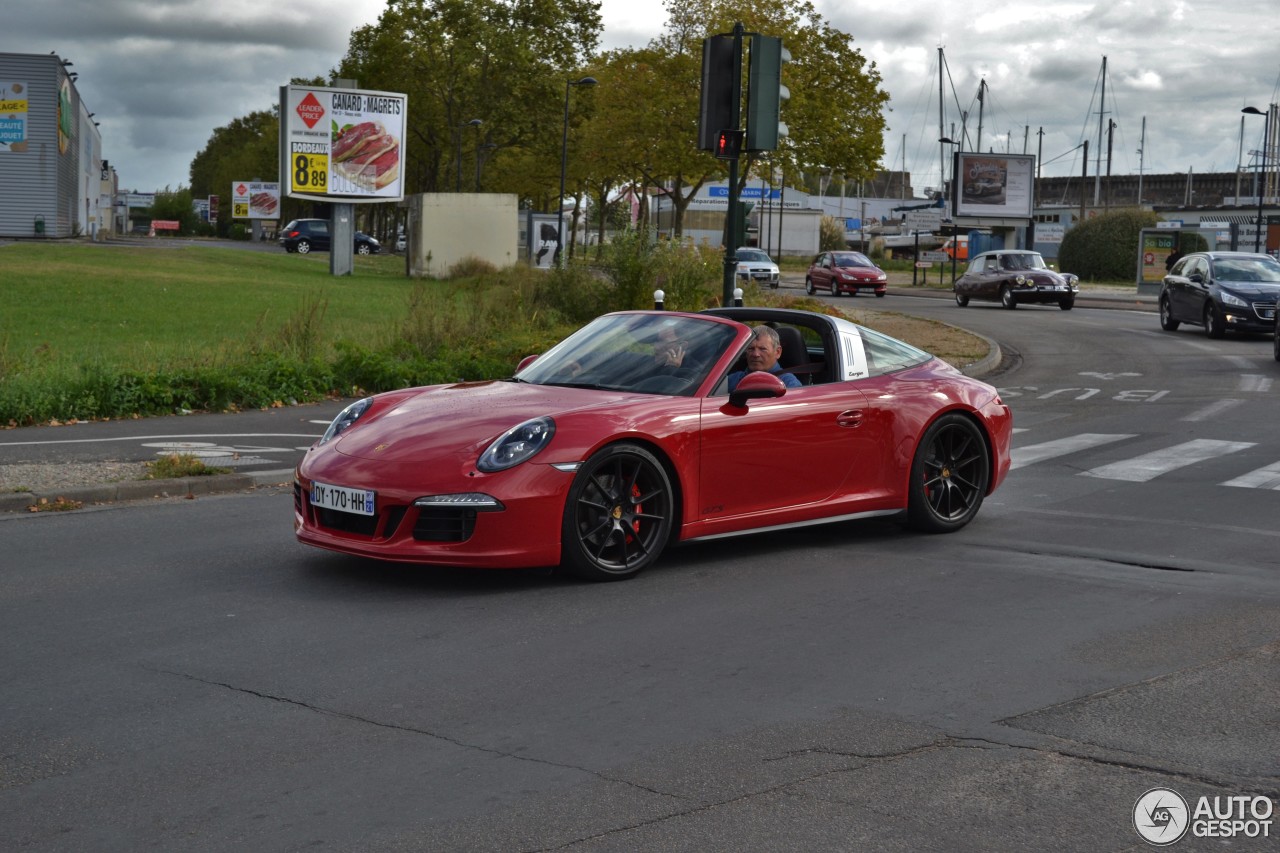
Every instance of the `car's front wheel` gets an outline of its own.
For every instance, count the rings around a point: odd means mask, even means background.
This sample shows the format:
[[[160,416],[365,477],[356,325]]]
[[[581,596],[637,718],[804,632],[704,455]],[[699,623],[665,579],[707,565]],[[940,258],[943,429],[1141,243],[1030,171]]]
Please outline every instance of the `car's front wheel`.
[[[966,307],[969,303],[969,297],[957,291],[954,295],[956,303],[960,307]]]
[[[1204,311],[1203,323],[1206,336],[1211,339],[1220,339],[1224,337],[1225,333],[1225,322],[1220,311],[1219,312],[1211,302],[1206,304]]]
[[[618,443],[604,448],[589,458],[578,471],[569,491],[562,527],[562,565],[572,573],[588,580],[618,580],[632,577],[657,560],[672,533],[676,502],[671,482],[662,463],[646,449],[632,443]]]
[[[300,254],[308,254],[311,250],[312,247],[310,242],[306,240],[299,240],[296,246],[296,252]]]
[[[1003,285],[1000,291],[1000,304],[1006,309],[1011,310],[1017,308],[1017,303],[1011,288],[1007,285]]]
[[[1277,317],[1278,317],[1276,329],[1273,335],[1273,353],[1274,359],[1278,362],[1280,362],[1280,312],[1278,312]]]
[[[1160,299],[1159,306],[1159,313],[1161,328],[1167,331],[1176,331],[1180,325],[1180,321],[1173,318],[1170,299],[1166,296]]]
[[[1074,306],[1074,297],[1064,297],[1059,302],[1060,309],[1065,311],[1072,310]]]
[[[927,532],[952,532],[964,526],[976,516],[986,492],[990,474],[989,454],[986,443],[978,426],[965,415],[953,413],[941,417],[930,426],[917,448],[911,469],[908,499],[908,524],[915,529]]]

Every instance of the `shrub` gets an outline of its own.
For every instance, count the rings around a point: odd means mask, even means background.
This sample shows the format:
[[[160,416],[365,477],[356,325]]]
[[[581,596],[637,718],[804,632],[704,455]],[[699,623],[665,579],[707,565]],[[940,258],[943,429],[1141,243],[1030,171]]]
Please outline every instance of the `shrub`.
[[[1075,225],[1065,234],[1058,256],[1059,268],[1087,280],[1131,280],[1135,277],[1141,230],[1155,226],[1159,219],[1154,212],[1133,208],[1104,213]]]
[[[819,251],[835,251],[847,249],[845,229],[842,221],[833,217],[824,215],[820,220],[819,241]]]

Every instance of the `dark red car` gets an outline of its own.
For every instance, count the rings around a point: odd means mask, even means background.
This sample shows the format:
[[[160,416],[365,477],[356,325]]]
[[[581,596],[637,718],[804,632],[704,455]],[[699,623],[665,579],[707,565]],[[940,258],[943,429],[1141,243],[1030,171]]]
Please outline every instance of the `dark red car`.
[[[877,297],[884,297],[886,292],[887,274],[865,255],[855,251],[834,251],[822,253],[815,257],[806,275],[806,291],[810,296],[822,290],[834,296],[849,293],[856,296],[859,290],[873,291]]]
[[[303,458],[295,474],[295,533],[301,543],[359,556],[425,564],[501,568],[559,565],[584,578],[603,580],[629,578],[653,563],[668,544],[850,519],[902,515],[910,527],[927,532],[954,532],[968,523],[1009,471],[1012,416],[995,389],[914,347],[836,317],[803,311],[759,308],[720,308],[697,314],[656,311],[620,312],[599,317],[541,356],[527,358],[509,379],[404,389],[362,399],[347,407]],[[772,372],[750,372],[729,392],[728,376],[742,367],[755,324],[775,327],[783,344],[779,365],[802,383],[789,388]]]

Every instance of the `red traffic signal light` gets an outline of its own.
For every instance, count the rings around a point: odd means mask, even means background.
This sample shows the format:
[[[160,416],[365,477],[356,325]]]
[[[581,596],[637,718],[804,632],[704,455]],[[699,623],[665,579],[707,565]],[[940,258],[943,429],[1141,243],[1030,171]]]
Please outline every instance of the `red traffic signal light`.
[[[720,159],[735,160],[740,157],[744,135],[744,130],[721,130],[718,134],[715,145],[714,156]]]

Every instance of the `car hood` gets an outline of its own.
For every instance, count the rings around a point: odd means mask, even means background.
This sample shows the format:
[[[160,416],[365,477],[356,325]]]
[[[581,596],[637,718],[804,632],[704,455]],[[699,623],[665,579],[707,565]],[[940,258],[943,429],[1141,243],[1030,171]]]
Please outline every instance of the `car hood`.
[[[1025,270],[1020,273],[1023,278],[1030,283],[1039,284],[1053,284],[1058,285],[1067,283],[1067,279],[1059,273],[1049,270]]]
[[[429,387],[379,405],[376,397],[373,410],[329,445],[339,454],[386,463],[406,463],[454,457],[463,465],[471,465],[490,443],[511,428],[530,419],[542,416],[562,417],[569,413],[611,407],[630,399],[653,400],[653,396],[502,381],[491,381]]]
[[[862,279],[877,279],[883,274],[882,270],[866,267],[838,267],[837,272],[857,278]]]
[[[1236,294],[1253,299],[1274,299],[1280,292],[1280,284],[1276,284],[1257,282],[1222,281],[1217,283],[1221,288]]]

